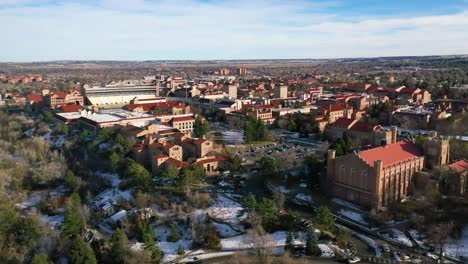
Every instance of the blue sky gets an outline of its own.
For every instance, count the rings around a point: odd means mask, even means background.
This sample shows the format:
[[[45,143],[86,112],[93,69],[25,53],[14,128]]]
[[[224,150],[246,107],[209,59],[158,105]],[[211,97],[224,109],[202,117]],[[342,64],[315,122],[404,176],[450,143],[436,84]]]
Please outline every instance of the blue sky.
[[[468,54],[468,0],[282,0],[240,0],[236,1],[218,0],[35,0],[0,0],[0,21],[2,36],[0,43],[0,61],[90,60],[230,59],[323,58],[425,55]]]

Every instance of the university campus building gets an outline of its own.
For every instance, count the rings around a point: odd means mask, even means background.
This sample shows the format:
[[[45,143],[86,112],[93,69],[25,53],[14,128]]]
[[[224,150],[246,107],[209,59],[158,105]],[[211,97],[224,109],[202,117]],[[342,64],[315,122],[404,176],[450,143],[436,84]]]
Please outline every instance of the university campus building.
[[[448,140],[438,139],[434,134],[434,137],[427,139],[423,148],[413,142],[407,141],[395,142],[395,136],[390,144],[383,146],[349,154],[337,158],[334,150],[329,150],[327,160],[327,170],[326,187],[329,194],[336,197],[355,203],[367,208],[372,208],[381,209],[401,200],[407,196],[409,187],[414,175],[425,167],[441,166],[446,164],[448,160],[449,150]]]

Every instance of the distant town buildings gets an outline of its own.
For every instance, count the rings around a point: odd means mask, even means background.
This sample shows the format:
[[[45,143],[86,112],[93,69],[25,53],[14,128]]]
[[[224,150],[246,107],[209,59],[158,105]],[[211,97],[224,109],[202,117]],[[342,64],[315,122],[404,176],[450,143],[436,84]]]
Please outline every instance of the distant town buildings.
[[[248,70],[246,68],[240,67],[236,69],[236,71],[237,75],[242,76],[242,75],[246,75],[248,74]]]

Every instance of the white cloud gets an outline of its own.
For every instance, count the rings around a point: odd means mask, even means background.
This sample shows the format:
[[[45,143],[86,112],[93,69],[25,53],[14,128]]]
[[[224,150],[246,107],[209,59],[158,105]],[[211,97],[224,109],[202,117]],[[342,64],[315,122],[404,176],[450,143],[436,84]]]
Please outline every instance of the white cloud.
[[[345,22],[338,13],[331,13],[325,10],[337,2],[322,2],[314,4],[307,1],[243,0],[232,2],[211,1],[202,3],[194,0],[163,0],[159,1],[137,0],[101,0],[96,3],[80,4],[69,2],[36,6],[8,5],[1,9],[1,4],[27,0],[0,0],[0,24],[5,25],[2,30],[4,40],[0,42],[0,61],[17,61],[69,59],[208,59],[267,58],[308,58],[445,54],[468,53],[468,11],[448,15],[388,18],[347,18]]]

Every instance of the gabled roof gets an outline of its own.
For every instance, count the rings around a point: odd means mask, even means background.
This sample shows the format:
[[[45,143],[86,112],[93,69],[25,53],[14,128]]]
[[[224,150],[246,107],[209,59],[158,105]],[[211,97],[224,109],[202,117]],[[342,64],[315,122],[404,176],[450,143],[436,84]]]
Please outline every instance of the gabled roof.
[[[451,169],[459,173],[460,173],[464,172],[468,170],[468,162],[465,160],[460,160],[458,161],[448,165]]]
[[[348,128],[357,120],[353,119],[343,118],[338,118],[336,121],[331,124],[331,126],[336,127],[344,127]]]
[[[384,130],[382,129],[384,128],[379,125],[372,124],[367,122],[357,122],[349,129],[355,131],[368,132],[375,131],[379,131]]]
[[[374,161],[381,160],[383,163],[383,168],[388,167],[396,164],[402,162],[423,156],[422,151],[417,144],[409,141],[401,141],[396,143],[385,146],[375,148],[363,151],[357,155],[370,165],[370,166],[374,166]]]
[[[331,112],[338,111],[342,111],[346,109],[351,109],[352,107],[345,106],[341,105],[338,105],[334,104],[336,105],[331,105],[327,107],[323,107],[321,108],[325,111]]]
[[[27,95],[27,99],[28,98],[30,102],[39,103],[43,102],[43,98],[42,95],[38,94],[31,93]]]
[[[208,140],[206,140],[202,138],[197,138],[199,139],[194,139],[193,141],[194,143],[200,145],[198,144],[202,144],[206,142]]]
[[[76,105],[72,104],[74,105],[63,105],[58,108],[60,109],[64,112],[78,112],[82,110],[84,108],[80,105]]]
[[[171,158],[167,159],[164,163],[165,164],[175,166],[177,168],[188,168],[191,166],[188,163],[174,159],[175,158]]]
[[[160,153],[152,156],[154,157],[152,158],[156,159],[169,158],[167,155]]]

